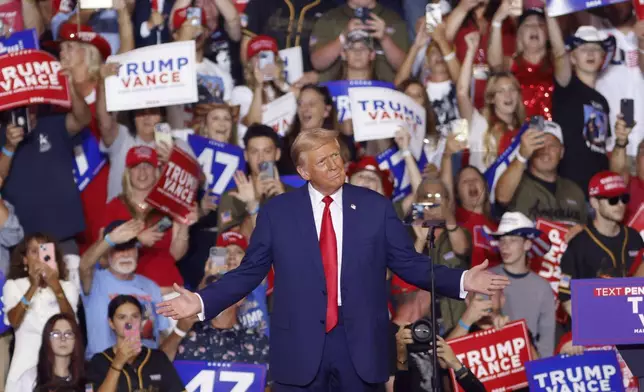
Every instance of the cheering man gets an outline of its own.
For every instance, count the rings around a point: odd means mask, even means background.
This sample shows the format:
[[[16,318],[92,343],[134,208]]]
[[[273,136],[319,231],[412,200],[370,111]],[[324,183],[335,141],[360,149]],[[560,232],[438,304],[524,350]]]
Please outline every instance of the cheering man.
[[[160,304],[157,309],[160,314],[177,319],[198,315],[200,319],[210,319],[244,297],[258,285],[273,266],[275,270],[274,307],[270,323],[270,365],[275,384],[274,391],[374,391],[388,379],[389,369],[387,342],[390,337],[387,304],[388,295],[385,277],[387,268],[408,282],[427,291],[431,286],[431,261],[415,251],[411,239],[398,218],[390,201],[373,191],[345,183],[344,165],[336,132],[320,129],[301,133],[292,145],[291,156],[299,174],[309,183],[298,190],[280,195],[267,202],[260,212],[250,245],[240,266],[198,293],[175,287],[180,296]],[[491,294],[506,287],[509,279],[485,271],[487,262],[466,271],[434,265],[435,288],[440,295],[463,299],[467,291]]]

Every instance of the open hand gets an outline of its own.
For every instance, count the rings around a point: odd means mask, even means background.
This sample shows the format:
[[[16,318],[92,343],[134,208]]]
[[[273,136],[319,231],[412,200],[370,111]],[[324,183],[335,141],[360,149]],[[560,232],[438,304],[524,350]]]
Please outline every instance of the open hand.
[[[366,24],[371,31],[370,33],[371,37],[381,40],[384,38],[386,31],[386,22],[381,18],[377,15],[373,13],[370,13],[370,19],[366,20]]]
[[[465,273],[464,282],[464,290],[468,292],[473,292],[488,295],[493,295],[495,291],[502,290],[511,283],[507,277],[495,274],[486,270],[489,264],[487,259],[483,263],[470,269]]]
[[[117,227],[109,234],[112,241],[117,244],[122,244],[127,242],[136,237],[140,233],[144,230],[145,226],[143,222],[139,220],[131,220],[126,222]]]
[[[243,202],[247,205],[256,202],[256,198],[254,185],[252,179],[246,176],[243,171],[235,171],[235,173],[233,178],[237,189],[229,192],[230,195],[239,200]]]
[[[106,79],[111,76],[117,76],[119,71],[120,65],[119,63],[112,62],[110,63],[106,63],[100,66],[100,76],[102,79]]]
[[[174,287],[174,291],[180,295],[177,297],[157,304],[157,313],[163,316],[172,318],[172,319],[177,320],[197,315],[203,310],[201,307],[201,301],[197,295],[184,288],[179,286],[175,282]]]

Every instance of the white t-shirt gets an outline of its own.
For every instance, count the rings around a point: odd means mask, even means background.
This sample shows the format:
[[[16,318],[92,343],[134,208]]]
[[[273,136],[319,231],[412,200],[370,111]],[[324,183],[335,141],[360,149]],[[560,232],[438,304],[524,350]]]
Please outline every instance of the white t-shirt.
[[[473,110],[472,117],[469,126],[470,133],[469,136],[469,149],[470,153],[469,164],[475,167],[484,173],[489,166],[494,161],[485,162],[484,157],[485,157],[484,136],[489,126],[487,121],[484,116],[482,116],[478,110]]]
[[[253,94],[252,90],[248,87],[243,85],[233,87],[230,104],[234,106],[238,105],[240,106],[239,121],[237,127],[238,145],[243,147],[243,137],[246,133],[247,127],[242,124],[241,120],[246,117],[249,111],[253,98]]]
[[[230,102],[232,92],[234,85],[233,77],[215,63],[205,57],[202,62],[197,64],[196,67],[197,75],[200,75],[208,77],[209,81],[216,84],[219,89],[223,89],[221,97],[225,102]]]
[[[47,321],[54,315],[60,312],[58,302],[52,289],[48,287],[38,289],[32,298],[30,307],[26,312],[22,322],[15,332],[15,348],[7,379],[5,391],[21,391],[20,385],[30,385],[30,380],[21,379],[24,373],[29,369],[37,365],[39,352],[42,339],[42,331]],[[4,316],[5,323],[9,325],[8,312],[16,306],[30,287],[29,277],[12,280],[7,280],[3,288]],[[72,282],[60,281],[63,291],[74,312],[76,312],[79,298],[79,292]]]
[[[610,119],[611,129],[615,129],[616,116],[621,112],[621,99],[629,98],[634,100],[634,118],[637,124],[629,135],[629,143],[626,149],[629,156],[637,156],[637,146],[644,137],[644,105],[644,77],[640,70],[638,60],[638,39],[632,30],[627,36],[617,29],[610,27],[601,30],[615,37],[617,46],[615,55],[609,66],[598,78],[596,88],[608,101],[610,111],[609,115]],[[615,140],[612,136],[607,142],[607,150],[612,151]]]
[[[101,139],[99,147],[101,151],[108,155],[110,163],[110,169],[108,177],[108,188],[107,203],[122,193],[122,181],[125,170],[125,164],[127,153],[132,147],[144,145],[153,148],[157,147],[154,141],[148,143],[144,141],[137,136],[133,137],[126,126],[118,124],[117,136],[113,142],[108,148]]]
[[[452,121],[460,118],[460,114],[458,108],[455,85],[451,80],[448,80],[443,82],[426,82],[426,90],[433,110],[435,114],[437,131],[438,129],[443,135],[447,135],[450,129],[450,124]]]

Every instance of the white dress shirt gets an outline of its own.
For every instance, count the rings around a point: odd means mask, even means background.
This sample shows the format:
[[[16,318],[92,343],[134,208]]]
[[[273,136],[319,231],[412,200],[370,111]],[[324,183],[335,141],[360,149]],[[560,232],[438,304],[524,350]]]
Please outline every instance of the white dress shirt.
[[[342,192],[343,188],[341,187],[340,189],[330,196],[333,200],[330,206],[331,217],[336,238],[337,248],[337,260],[338,264],[337,285],[338,292],[337,295],[338,301],[338,306],[342,305],[340,285],[341,280],[342,262],[343,230]],[[319,240],[325,204],[323,201],[324,196],[309,183],[308,186],[309,196],[310,196],[318,239]]]

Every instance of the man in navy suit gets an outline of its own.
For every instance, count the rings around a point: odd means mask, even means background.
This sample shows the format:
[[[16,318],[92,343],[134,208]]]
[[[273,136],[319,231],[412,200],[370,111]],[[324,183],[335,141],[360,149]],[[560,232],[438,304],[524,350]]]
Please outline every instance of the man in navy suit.
[[[274,307],[270,320],[270,365],[275,391],[341,391],[354,392],[378,390],[388,378],[388,325],[386,273],[387,267],[407,282],[426,290],[430,290],[430,262],[427,257],[415,251],[411,239],[396,215],[391,201],[373,191],[345,183],[344,164],[337,139],[337,132],[320,129],[301,133],[292,146],[291,155],[299,173],[308,182],[307,186],[270,199],[260,211],[247,253],[239,267],[196,294],[175,285],[180,296],[157,305],[159,314],[177,319],[198,315],[200,319],[210,319],[244,297],[260,284],[273,265],[275,270]],[[466,272],[438,265],[434,265],[435,287],[439,294],[455,298],[464,298],[467,291],[489,294],[508,285],[507,278],[486,272],[485,263]]]

